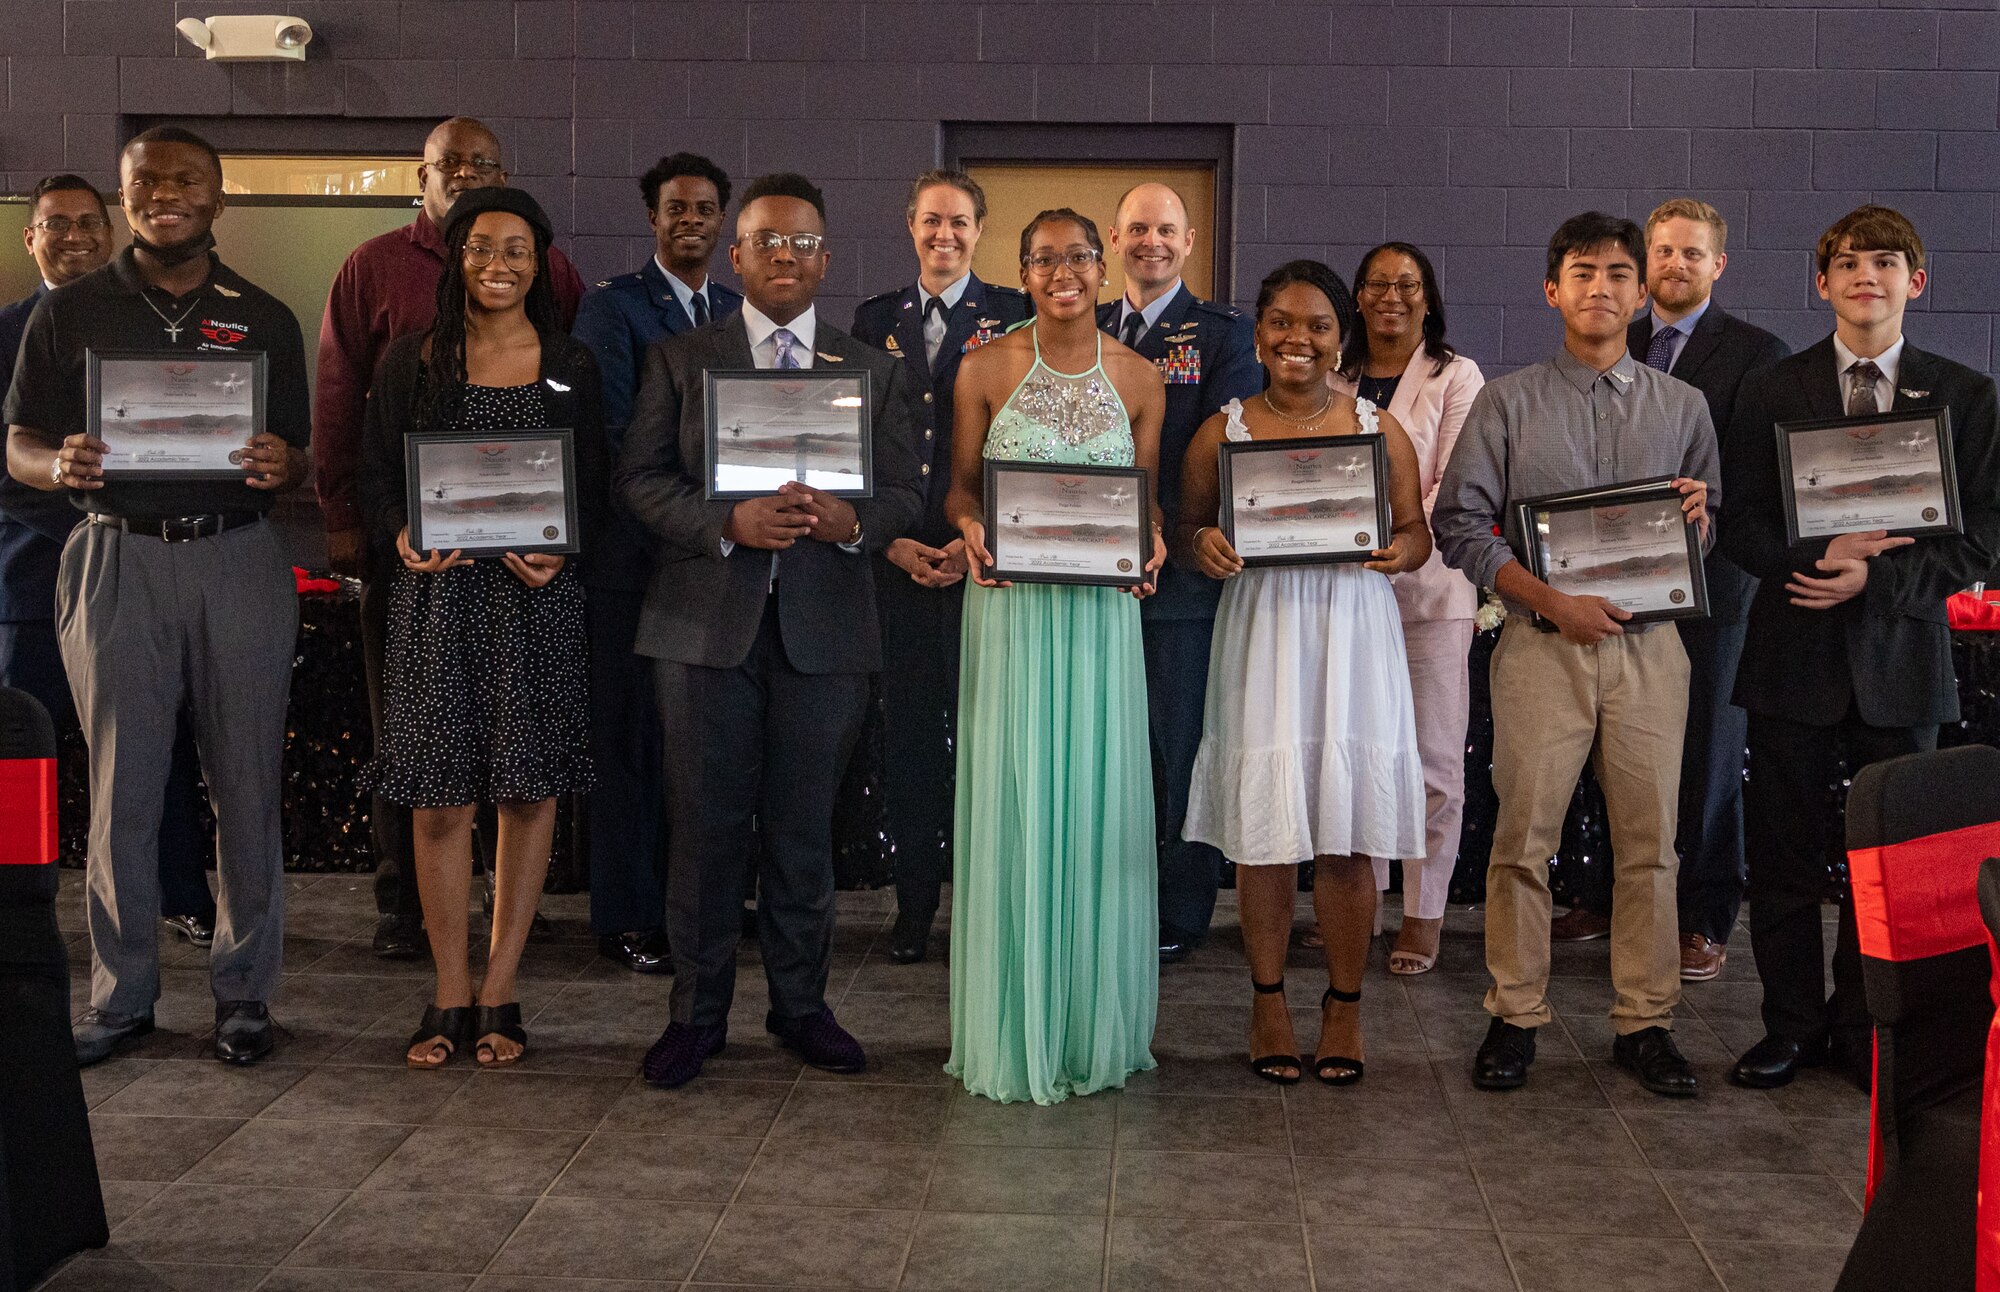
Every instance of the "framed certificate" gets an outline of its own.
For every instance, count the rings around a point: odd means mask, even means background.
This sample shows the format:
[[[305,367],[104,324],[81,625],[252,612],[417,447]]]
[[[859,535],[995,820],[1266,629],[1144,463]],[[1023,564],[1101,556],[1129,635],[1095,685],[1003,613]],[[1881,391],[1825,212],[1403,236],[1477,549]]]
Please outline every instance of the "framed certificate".
[[[1219,467],[1223,534],[1246,566],[1365,561],[1388,544],[1391,530],[1386,439],[1380,433],[1222,443]]]
[[[988,575],[999,580],[1129,587],[1146,582],[1151,530],[1148,476],[1142,468],[1070,466],[988,459],[985,466],[986,538],[994,564]]]
[[[573,436],[569,428],[474,433],[417,433],[406,436],[407,509],[410,547],[421,553],[459,551],[468,557],[506,553],[574,553],[580,549]]]
[[[774,369],[770,370],[712,370],[705,373],[707,499],[730,500],[770,495],[788,480],[807,484],[843,498],[872,498],[872,389],[867,370]]]
[[[1962,523],[1948,407],[1937,407],[1827,419],[1777,423],[1776,434],[1788,542],[1795,544],[1851,532],[1886,530],[1892,535],[1923,535],[1962,532]]]
[[[1668,482],[1649,482],[1622,489],[1586,491],[1527,500],[1518,504],[1519,524],[1525,540],[1529,571],[1557,590],[1570,595],[1597,596],[1632,614],[1630,624],[1708,616],[1709,606],[1698,528],[1682,511],[1683,496]]]
[[[86,350],[86,403],[88,432],[108,445],[102,464],[106,477],[148,477],[158,479],[243,479],[243,450],[264,425],[268,361],[263,353],[124,351]]]

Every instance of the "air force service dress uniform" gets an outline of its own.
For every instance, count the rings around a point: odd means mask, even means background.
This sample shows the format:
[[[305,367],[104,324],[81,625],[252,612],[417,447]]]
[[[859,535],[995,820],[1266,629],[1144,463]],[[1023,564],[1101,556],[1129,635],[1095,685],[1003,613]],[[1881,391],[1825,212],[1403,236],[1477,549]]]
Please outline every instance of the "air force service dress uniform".
[[[601,938],[661,929],[664,918],[664,882],[667,848],[662,794],[662,741],[651,666],[632,651],[651,568],[648,541],[614,500],[611,537],[595,545],[584,575],[591,658],[591,752],[598,784],[589,798],[588,825],[592,928]],[[573,332],[598,360],[606,435],[615,461],[631,416],[646,350],[657,341],[737,311],[742,296],[709,276],[698,299],[686,304],[655,258],[638,271],[596,283],[581,302]]]
[[[1157,592],[1141,603],[1152,740],[1156,767],[1156,817],[1161,840],[1159,902],[1163,941],[1197,943],[1206,935],[1213,911],[1223,858],[1213,846],[1181,839],[1191,774],[1201,739],[1210,645],[1222,584],[1170,561],[1160,572]],[[1233,399],[1250,399],[1263,388],[1263,375],[1255,357],[1254,328],[1250,317],[1225,304],[1200,300],[1182,284],[1137,339],[1136,351],[1157,366],[1165,382],[1166,404],[1159,444],[1157,493],[1169,527],[1179,519],[1182,461],[1199,426]],[[1119,337],[1127,307],[1122,298],[1098,307],[1098,326]]]
[[[944,589],[924,588],[878,554],[874,580],[883,641],[883,664],[879,685],[884,704],[884,807],[894,852],[900,926],[922,930],[937,911],[941,883],[950,870],[949,840],[953,815],[953,746],[958,688],[963,583]],[[958,536],[943,511],[951,475],[954,386],[961,358],[1030,316],[1030,301],[1020,290],[987,284],[970,274],[937,298],[944,307],[944,333],[934,360],[927,360],[925,296],[916,284],[868,298],[857,308],[851,331],[857,339],[902,358],[928,417],[919,430],[924,510],[908,537],[940,549]]]

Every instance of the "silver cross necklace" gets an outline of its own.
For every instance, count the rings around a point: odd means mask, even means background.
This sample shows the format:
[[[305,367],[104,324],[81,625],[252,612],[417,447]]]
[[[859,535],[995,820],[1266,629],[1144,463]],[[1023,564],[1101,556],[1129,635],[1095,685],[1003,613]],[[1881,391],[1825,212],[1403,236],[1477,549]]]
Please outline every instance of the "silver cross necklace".
[[[205,288],[197,294],[194,301],[176,318],[171,319],[141,291],[141,298],[165,324],[164,329],[169,338],[170,343],[177,343],[179,335],[182,330],[181,324],[198,306],[205,293]]]

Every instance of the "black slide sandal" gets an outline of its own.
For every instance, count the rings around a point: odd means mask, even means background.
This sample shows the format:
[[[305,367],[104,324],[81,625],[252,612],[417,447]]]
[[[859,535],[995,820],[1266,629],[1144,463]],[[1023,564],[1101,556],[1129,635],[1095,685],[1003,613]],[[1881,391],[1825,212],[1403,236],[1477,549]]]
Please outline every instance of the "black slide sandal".
[[[1315,1076],[1322,1082],[1332,1086],[1347,1086],[1358,1082],[1364,1077],[1365,1065],[1362,1060],[1341,1056],[1328,1056],[1314,1059]],[[1344,992],[1329,986],[1321,1000],[1322,1010],[1327,1002],[1358,1003],[1362,998],[1362,991]]]
[[[1298,1054],[1274,1054],[1250,1059],[1250,1068],[1257,1076],[1281,1085],[1295,1085],[1301,1080],[1305,1064]],[[1252,980],[1253,990],[1261,995],[1278,994],[1283,992],[1285,984],[1282,976],[1275,984],[1262,984]],[[1294,1070],[1288,1074],[1282,1070],[1288,1067]]]
[[[519,1003],[515,1002],[496,1006],[479,1005],[476,1010],[473,1035],[480,1040],[475,1049],[475,1056],[481,1067],[507,1066],[526,1056],[528,1035],[522,1025]],[[484,1040],[491,1036],[499,1036],[513,1041],[522,1047],[520,1053],[508,1058],[500,1058],[491,1044]]]
[[[406,1045],[406,1065],[417,1070],[429,1070],[444,1066],[470,1038],[474,1009],[470,1005],[443,1009],[430,1004],[425,1010],[420,1026],[412,1035]],[[426,1041],[431,1041],[426,1053],[435,1054],[441,1046],[445,1056],[435,1062],[410,1060],[407,1051]]]

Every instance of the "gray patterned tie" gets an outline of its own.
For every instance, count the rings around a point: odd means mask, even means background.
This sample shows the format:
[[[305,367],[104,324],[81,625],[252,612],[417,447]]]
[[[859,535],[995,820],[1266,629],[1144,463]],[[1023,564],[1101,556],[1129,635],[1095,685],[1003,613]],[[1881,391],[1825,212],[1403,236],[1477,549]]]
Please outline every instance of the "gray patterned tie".
[[[1848,369],[1850,385],[1846,403],[1846,413],[1851,416],[1876,414],[1881,411],[1877,393],[1877,384],[1882,376],[1881,370],[1872,360],[1859,360]]]
[[[1678,333],[1676,328],[1661,328],[1654,333],[1650,341],[1645,359],[1646,365],[1664,373],[1670,371],[1672,365],[1674,340]]]

